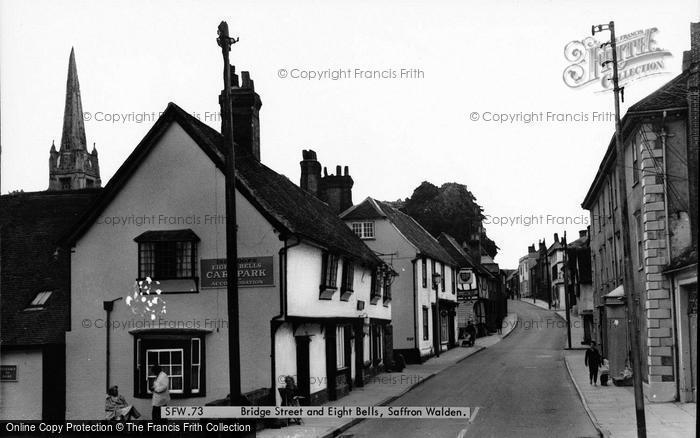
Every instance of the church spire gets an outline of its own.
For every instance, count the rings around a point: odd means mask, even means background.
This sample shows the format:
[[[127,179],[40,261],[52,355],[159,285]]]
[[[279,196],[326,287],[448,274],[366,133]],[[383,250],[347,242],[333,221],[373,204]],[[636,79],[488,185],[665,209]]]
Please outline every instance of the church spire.
[[[63,126],[60,150],[87,150],[81,98],[74,49],[72,48],[70,53],[67,79]]]
[[[49,163],[49,190],[72,190],[97,187],[101,186],[98,156],[94,144],[92,153],[88,152],[87,147],[80,91],[74,50],[71,49],[68,70],[62,136],[58,152],[53,142],[50,150]]]

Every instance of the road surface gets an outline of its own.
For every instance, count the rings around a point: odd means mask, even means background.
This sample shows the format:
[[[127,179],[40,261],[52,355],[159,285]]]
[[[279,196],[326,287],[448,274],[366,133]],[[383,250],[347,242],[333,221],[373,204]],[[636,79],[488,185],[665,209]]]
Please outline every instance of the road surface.
[[[466,420],[386,419],[367,420],[344,432],[341,436],[350,438],[379,437],[423,438],[430,437],[598,437],[597,432],[586,413],[568,374],[563,356],[566,336],[566,330],[562,320],[552,313],[529,304],[515,301],[509,303],[509,311],[518,313],[518,325],[508,337],[491,347],[447,369],[393,402],[391,406],[455,406],[480,407],[471,425]]]

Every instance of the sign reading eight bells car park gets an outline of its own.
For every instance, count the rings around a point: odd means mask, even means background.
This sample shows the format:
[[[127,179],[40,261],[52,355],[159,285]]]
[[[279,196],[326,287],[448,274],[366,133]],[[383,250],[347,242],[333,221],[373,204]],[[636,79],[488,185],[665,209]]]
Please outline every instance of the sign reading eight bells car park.
[[[246,287],[274,286],[274,281],[273,256],[263,256],[261,257],[238,258],[238,287]],[[227,284],[228,275],[226,259],[201,259],[201,288],[225,288]]]

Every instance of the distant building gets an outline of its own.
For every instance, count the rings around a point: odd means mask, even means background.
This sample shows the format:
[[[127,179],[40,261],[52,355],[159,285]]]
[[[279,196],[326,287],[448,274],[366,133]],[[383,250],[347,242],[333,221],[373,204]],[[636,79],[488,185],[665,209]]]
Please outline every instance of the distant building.
[[[71,49],[68,71],[62,136],[59,151],[53,143],[50,150],[49,167],[49,190],[73,190],[78,189],[100,187],[101,183],[97,150],[93,144],[92,152],[88,152],[87,148],[81,97],[74,50]]]
[[[509,269],[507,270],[503,270],[506,275],[506,290],[507,294],[510,299],[520,299],[520,290],[519,269]]]
[[[630,107],[621,122],[625,157],[616,156],[615,137],[611,139],[599,169],[581,205],[591,213],[590,239],[594,292],[595,339],[602,343],[603,354],[610,358],[610,373],[615,377],[626,365],[630,348],[626,311],[636,312],[640,324],[643,379],[649,399],[655,401],[695,401],[697,392],[697,239],[698,138],[700,63],[700,23],[691,23],[691,50],[684,54],[683,71],[662,87]],[[628,256],[634,270],[633,289],[638,304],[627,303],[622,283],[624,273],[616,165],[618,159],[624,160],[629,215],[631,252]]]
[[[457,309],[457,323],[461,336],[470,321],[477,327],[479,336],[485,335],[489,331],[493,332],[497,331],[507,310],[507,306],[496,288],[497,277],[479,263],[475,263],[472,255],[464,245],[460,245],[453,237],[445,233],[441,233],[438,240],[443,247],[457,263],[458,267],[457,284],[457,299],[460,304]]]
[[[395,353],[403,355],[408,362],[421,362],[440,352],[456,346],[457,332],[456,310],[457,306],[456,283],[457,264],[434,237],[411,217],[386,203],[369,198],[341,213],[341,217],[354,232],[398,274],[392,285],[393,343]],[[439,282],[435,286],[434,281],[439,274]]]
[[[551,287],[549,299],[553,309],[565,309],[565,294],[564,271],[565,262],[563,241],[560,241],[558,233],[554,233],[554,243],[547,249],[547,261],[550,271],[550,281]]]
[[[570,288],[574,289],[570,292],[575,299],[570,302],[573,314],[577,314],[581,317],[581,321],[583,328],[583,339],[580,340],[582,344],[589,344],[593,340],[594,322],[594,307],[591,262],[590,239],[589,241],[588,230],[580,230],[578,239],[572,242],[567,244],[566,250],[569,273]]]
[[[521,298],[533,298],[533,286],[531,276],[531,271],[534,267],[538,258],[538,254],[535,250],[535,245],[528,246],[528,254],[519,259],[518,271],[518,275],[520,295]]]
[[[0,420],[31,420],[64,421],[66,400],[65,334],[70,328],[70,254],[60,248],[60,237],[71,228],[98,195],[100,185],[99,168],[96,151],[87,153],[81,100],[74,51],[70,50],[65,107],[60,152],[51,147],[49,166],[49,191],[21,193],[0,196],[0,328],[0,362],[3,366],[0,381]]]

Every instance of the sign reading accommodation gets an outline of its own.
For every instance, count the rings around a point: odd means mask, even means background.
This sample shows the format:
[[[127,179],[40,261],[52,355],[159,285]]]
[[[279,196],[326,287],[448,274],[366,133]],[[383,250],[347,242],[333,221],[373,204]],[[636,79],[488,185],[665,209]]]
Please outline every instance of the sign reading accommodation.
[[[2,365],[0,368],[0,381],[17,381],[17,365]]]
[[[273,256],[266,256],[262,257],[238,258],[238,287],[274,286]],[[228,276],[226,259],[201,259],[201,288],[222,288],[227,286],[227,280]]]

